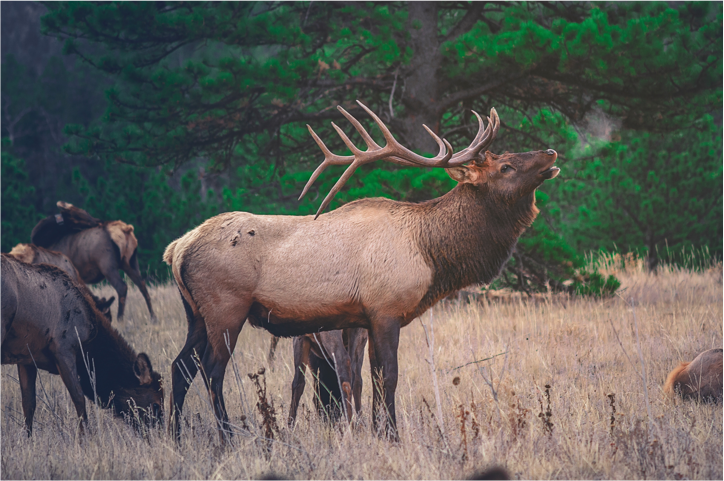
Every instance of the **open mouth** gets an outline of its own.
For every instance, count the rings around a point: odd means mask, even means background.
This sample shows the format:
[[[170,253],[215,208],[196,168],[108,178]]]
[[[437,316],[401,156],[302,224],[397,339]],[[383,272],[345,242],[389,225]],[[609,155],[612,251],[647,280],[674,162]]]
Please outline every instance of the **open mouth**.
[[[553,166],[539,173],[544,179],[550,179],[554,178],[560,173],[560,169],[557,166]]]

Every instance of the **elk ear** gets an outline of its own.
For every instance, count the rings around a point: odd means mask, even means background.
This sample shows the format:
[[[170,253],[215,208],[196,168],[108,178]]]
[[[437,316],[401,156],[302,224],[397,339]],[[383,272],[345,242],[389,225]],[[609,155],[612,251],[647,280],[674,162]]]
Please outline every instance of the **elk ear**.
[[[452,179],[459,183],[475,183],[479,180],[480,176],[480,172],[478,170],[472,169],[466,166],[463,165],[455,167],[447,168],[445,170]]]
[[[152,378],[151,374],[152,370],[151,362],[148,356],[144,353],[140,353],[137,357],[133,367],[134,373],[139,380],[142,385],[150,384],[152,382]]]

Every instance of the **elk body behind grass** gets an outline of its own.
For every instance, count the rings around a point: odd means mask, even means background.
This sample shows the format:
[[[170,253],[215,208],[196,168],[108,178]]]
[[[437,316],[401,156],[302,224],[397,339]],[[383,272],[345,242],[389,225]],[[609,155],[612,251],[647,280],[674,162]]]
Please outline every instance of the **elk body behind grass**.
[[[664,387],[664,392],[672,398],[676,393],[683,398],[706,402],[721,402],[723,393],[723,381],[724,375],[723,368],[723,349],[711,349],[700,353],[692,362],[683,362],[668,375]]]
[[[500,125],[494,109],[486,130],[480,118],[480,131],[469,147],[454,155],[448,143],[435,137],[441,149],[437,157],[427,159],[400,146],[375,114],[362,106],[375,119],[388,144],[381,148],[349,113],[340,108],[364,139],[369,150],[360,152],[338,128],[339,133],[354,155],[348,157],[333,155],[312,131],[326,157],[302,193],[327,165],[350,165],[321,206],[317,216],[262,216],[241,212],[225,213],[212,218],[168,246],[163,259],[170,264],[184,302],[188,323],[187,341],[172,366],[171,428],[178,433],[180,414],[188,386],[188,373],[192,379],[198,368],[191,357],[198,353],[222,432],[230,428],[223,398],[224,372],[245,321],[280,337],[347,328],[369,329],[369,354],[373,377],[381,370],[383,384],[373,389],[373,421],[385,412],[389,416],[388,432],[396,437],[395,393],[398,377],[397,353],[400,329],[452,292],[474,283],[489,283],[498,275],[522,232],[536,218],[535,188],[558,174],[555,150],[497,155],[483,150],[491,143]],[[319,214],[358,166],[383,158],[399,164],[444,168],[459,185],[442,197],[418,204],[376,198],[357,200],[327,214]]]
[[[361,407],[361,395],[363,384],[361,371],[364,358],[364,349],[369,336],[365,329],[344,329],[308,334],[294,338],[293,344],[294,360],[294,376],[292,384],[292,396],[289,413],[289,424],[294,425],[300,400],[305,388],[305,371],[308,366],[314,379],[314,401],[319,411],[328,413],[333,419],[339,413],[342,406],[347,420],[352,420],[353,399],[356,412],[359,414]]]
[[[2,364],[17,364],[22,395],[22,404],[27,432],[31,433],[36,403],[35,385],[38,369],[60,375],[70,395],[78,416],[87,419],[84,396],[93,400],[97,399],[105,407],[112,407],[117,417],[129,414],[136,420],[134,408],[140,408],[143,420],[153,421],[162,414],[163,392],[159,374],[153,371],[150,360],[145,353],[137,354],[93,305],[90,297],[82,290],[61,270],[48,264],[31,265],[21,262],[6,254],[2,254],[2,325],[1,351]],[[93,371],[93,380],[88,368]]]

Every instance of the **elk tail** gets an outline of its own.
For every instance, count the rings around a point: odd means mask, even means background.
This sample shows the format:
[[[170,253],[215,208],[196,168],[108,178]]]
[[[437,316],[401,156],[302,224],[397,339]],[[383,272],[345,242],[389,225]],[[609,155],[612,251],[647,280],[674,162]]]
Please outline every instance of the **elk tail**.
[[[172,266],[173,257],[176,245],[180,239],[176,239],[167,246],[164,252],[163,257],[164,262],[165,262],[170,266]]]
[[[668,375],[663,388],[664,393],[670,396],[673,396],[675,392],[675,385],[682,380],[679,378],[682,377],[687,367],[690,363],[688,362],[682,362],[682,363],[668,374]]]
[[[163,260],[171,267],[172,273],[181,294],[183,298],[187,301],[194,311],[197,311],[196,305],[190,293],[185,284],[182,273],[184,260],[184,252],[187,246],[188,242],[184,242],[179,245],[182,240],[186,240],[188,233],[187,234],[169,244],[166,248],[163,255]]]
[[[122,264],[128,264],[130,261],[138,246],[138,241],[134,234],[134,226],[118,220],[105,223],[105,228],[114,244],[118,247]]]

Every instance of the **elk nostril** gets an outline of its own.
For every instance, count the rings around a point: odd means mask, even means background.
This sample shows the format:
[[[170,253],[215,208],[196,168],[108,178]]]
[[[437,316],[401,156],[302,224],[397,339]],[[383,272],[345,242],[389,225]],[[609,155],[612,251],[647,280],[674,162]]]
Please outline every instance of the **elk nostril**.
[[[545,152],[549,155],[555,155],[556,153],[556,151],[552,149],[549,149]]]

